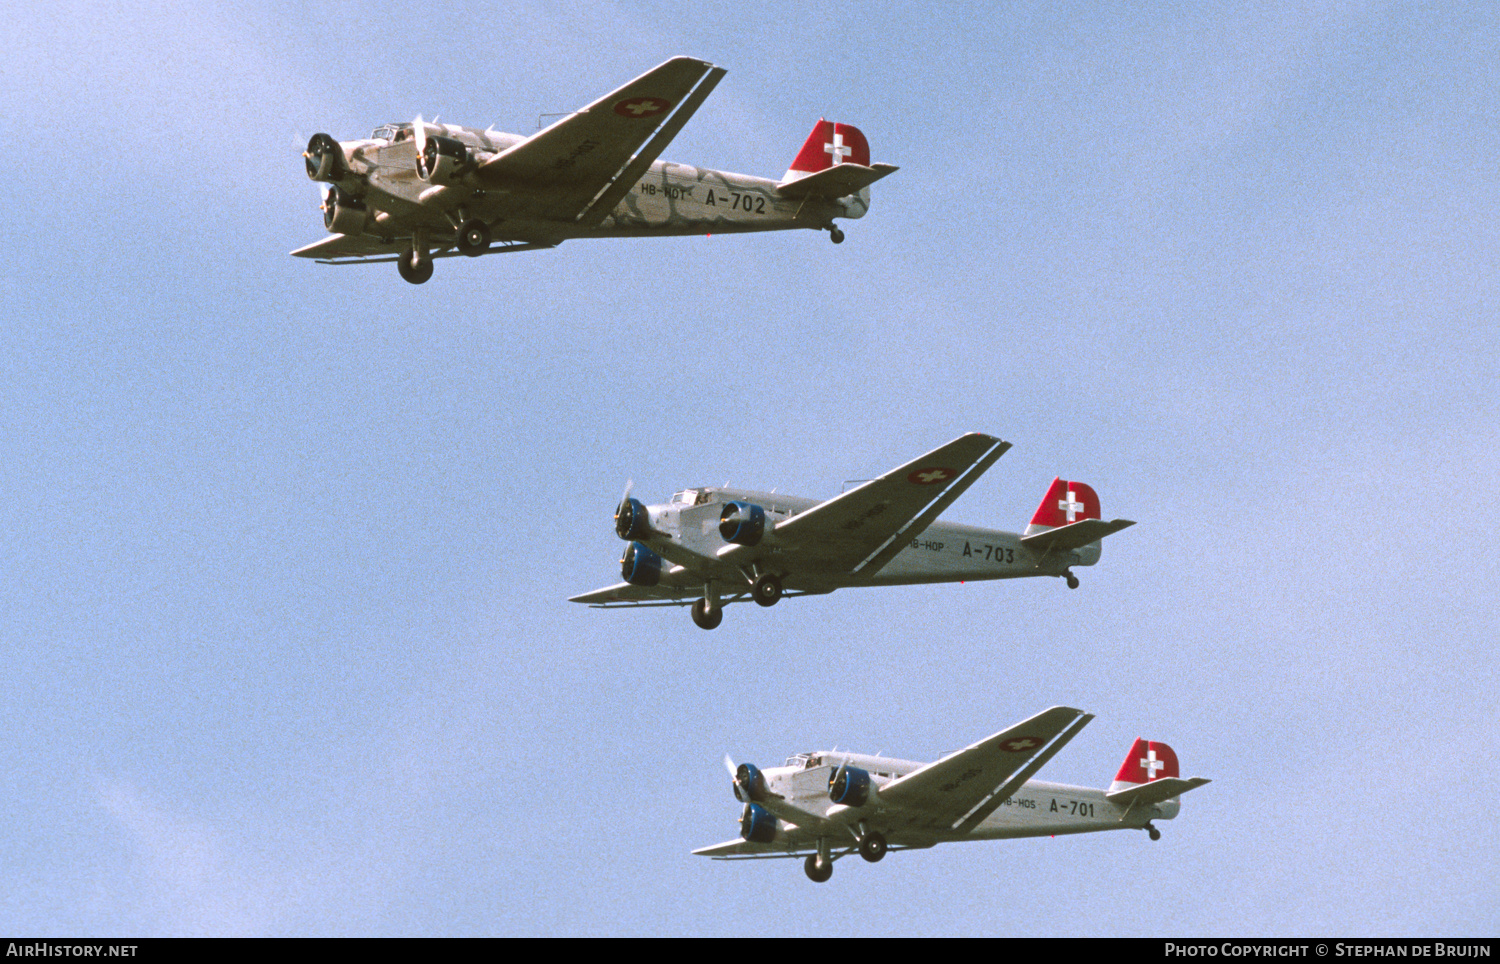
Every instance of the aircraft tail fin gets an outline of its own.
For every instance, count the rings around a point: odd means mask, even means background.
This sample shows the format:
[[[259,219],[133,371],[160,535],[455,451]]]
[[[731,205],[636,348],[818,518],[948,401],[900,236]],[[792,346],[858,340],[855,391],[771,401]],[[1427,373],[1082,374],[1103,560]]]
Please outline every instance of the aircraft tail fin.
[[[1099,497],[1091,487],[1081,482],[1063,480],[1059,477],[1055,479],[1036,511],[1022,538],[1022,543],[1041,552],[1074,550],[1098,542],[1105,536],[1133,525],[1134,521],[1121,519],[1102,521]]]
[[[1172,748],[1164,743],[1137,738],[1105,795],[1107,800],[1125,806],[1154,804],[1163,802],[1211,781],[1200,777],[1185,779],[1180,777],[1178,760]]]
[[[834,198],[858,193],[899,168],[888,164],[871,164],[869,144],[860,130],[851,125],[820,120],[815,126],[778,186],[778,193],[786,197],[820,196]]]

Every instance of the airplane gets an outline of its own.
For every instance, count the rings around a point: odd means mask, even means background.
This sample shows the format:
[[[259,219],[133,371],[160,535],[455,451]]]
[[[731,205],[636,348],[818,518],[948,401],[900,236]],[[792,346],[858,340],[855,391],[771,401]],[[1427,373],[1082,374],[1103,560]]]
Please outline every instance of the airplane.
[[[1101,538],[1135,524],[1128,520],[1102,521],[1098,495],[1085,483],[1055,478],[1023,535],[934,520],[1012,446],[994,437],[973,432],[827,501],[725,487],[704,487],[676,492],[667,504],[645,506],[626,490],[615,513],[615,533],[628,543],[620,564],[625,582],[570,598],[596,608],[691,605],[693,622],[707,631],[720,625],[723,605],[748,599],[768,608],[785,596],[824,594],[840,588],[973,581],[1039,576],[1063,577],[1071,589],[1080,584],[1070,567],[1095,565],[1101,554]]]
[[[402,279],[420,285],[432,277],[434,257],[472,256],[554,247],[566,239],[587,237],[652,237],[804,229],[826,230],[835,244],[845,239],[834,218],[861,218],[870,206],[869,186],[898,169],[890,164],[871,164],[867,139],[853,126],[820,119],[781,181],[658,161],[660,153],[706,99],[727,70],[696,58],[676,57],[529,137],[415,119],[381,126],[367,139],[340,142],[324,132],[312,136],[303,155],[309,178],[326,186],[322,209],[330,237],[290,252],[328,265],[395,261]]]
[[[1180,811],[1180,794],[1212,781],[1199,777],[1181,779],[1176,754],[1166,743],[1136,739],[1108,790],[1035,781],[1030,778],[1094,717],[1080,710],[1058,705],[930,764],[833,750],[796,754],[781,767],[760,768],[748,763],[737,765],[726,755],[736,798],[741,801],[740,838],[691,851],[695,854],[721,860],[805,857],[804,871],[815,883],[829,880],[835,860],[856,852],[867,862],[879,862],[889,850],[925,849],[944,842],[1063,835],[1122,829],[1145,829],[1153,842],[1161,837],[1152,821],[1173,819]]]

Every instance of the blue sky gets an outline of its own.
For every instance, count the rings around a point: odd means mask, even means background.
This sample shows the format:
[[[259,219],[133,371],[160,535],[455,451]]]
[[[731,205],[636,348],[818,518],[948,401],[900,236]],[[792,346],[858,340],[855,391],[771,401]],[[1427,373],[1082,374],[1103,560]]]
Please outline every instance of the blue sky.
[[[440,3],[423,5],[57,5],[14,24],[0,85],[0,129],[12,145],[10,269],[1,279],[0,634],[13,667],[1,684],[0,926],[28,934],[1494,935],[1500,842],[1488,787],[1500,751],[1493,543],[1481,518],[1500,480],[1495,441],[1500,12],[1485,4],[1138,5],[823,5]],[[817,234],[568,243],[553,251],[441,262],[431,283],[409,287],[390,266],[327,268],[285,254],[325,233],[299,152],[314,131],[347,138],[413,115],[525,133],[678,53],[712,59],[730,73],[664,156],[699,165],[777,177],[819,116],[859,125],[878,160],[901,165],[839,248]],[[686,485],[725,482],[825,497],[967,431],[995,433],[1016,445],[945,517],[1020,529],[1055,474],[1091,483],[1111,516],[1134,518],[1074,593],[1050,581],[863,591],[728,610],[722,628],[704,634],[681,609],[597,613],[564,600],[618,578],[611,512],[626,478],[650,501]],[[733,836],[737,812],[720,757],[774,764],[795,751],[832,746],[934,758],[1056,703],[1098,714],[1042,776],[1104,787],[1137,734],[1173,744],[1187,773],[1212,777],[1154,845],[1136,833],[957,846],[840,865],[829,885],[811,885],[794,862],[709,863],[688,851]]]

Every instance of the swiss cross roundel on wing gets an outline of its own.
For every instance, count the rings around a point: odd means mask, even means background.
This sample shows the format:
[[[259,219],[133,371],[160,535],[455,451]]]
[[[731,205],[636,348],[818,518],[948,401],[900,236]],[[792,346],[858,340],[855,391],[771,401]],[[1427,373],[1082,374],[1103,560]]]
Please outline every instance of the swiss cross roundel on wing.
[[[1028,736],[1024,736],[1003,741],[1000,745],[1002,749],[1008,752],[1024,752],[1036,749],[1043,745],[1043,741],[1039,738]]]
[[[671,102],[663,98],[648,96],[637,96],[619,101],[613,105],[614,112],[621,116],[632,119],[639,119],[653,117],[661,114],[672,106]]]
[[[930,485],[939,484],[950,481],[956,477],[958,473],[950,468],[935,466],[916,469],[907,476],[907,481],[912,484],[919,485]]]

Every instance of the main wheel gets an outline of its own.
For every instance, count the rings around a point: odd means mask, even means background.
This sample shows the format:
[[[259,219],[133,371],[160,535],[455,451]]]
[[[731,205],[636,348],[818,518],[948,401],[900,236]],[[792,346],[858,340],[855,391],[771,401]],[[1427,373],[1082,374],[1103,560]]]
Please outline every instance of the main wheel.
[[[721,605],[710,608],[707,599],[700,599],[691,606],[691,612],[693,620],[697,626],[705,630],[711,630],[719,626],[723,617],[723,611]]]
[[[872,831],[860,839],[858,846],[861,857],[868,862],[874,863],[880,861],[887,853],[888,843],[881,833]]]
[[[821,863],[816,854],[811,854],[805,860],[804,867],[806,874],[812,881],[820,883],[825,882],[830,879],[833,871],[832,862]]]
[[[403,279],[412,284],[423,284],[432,277],[434,266],[431,258],[419,258],[414,251],[409,250],[401,255],[397,262],[400,275]]]
[[[480,219],[475,218],[465,222],[458,230],[457,245],[459,252],[467,256],[476,257],[486,253],[491,243],[491,233],[488,226]]]
[[[767,573],[760,576],[753,585],[752,594],[756,603],[763,607],[769,607],[775,605],[783,595],[783,586],[780,579],[773,574]]]
[[[830,230],[830,239],[832,243],[839,244],[843,242],[845,238],[845,234],[839,229],[835,227]]]

